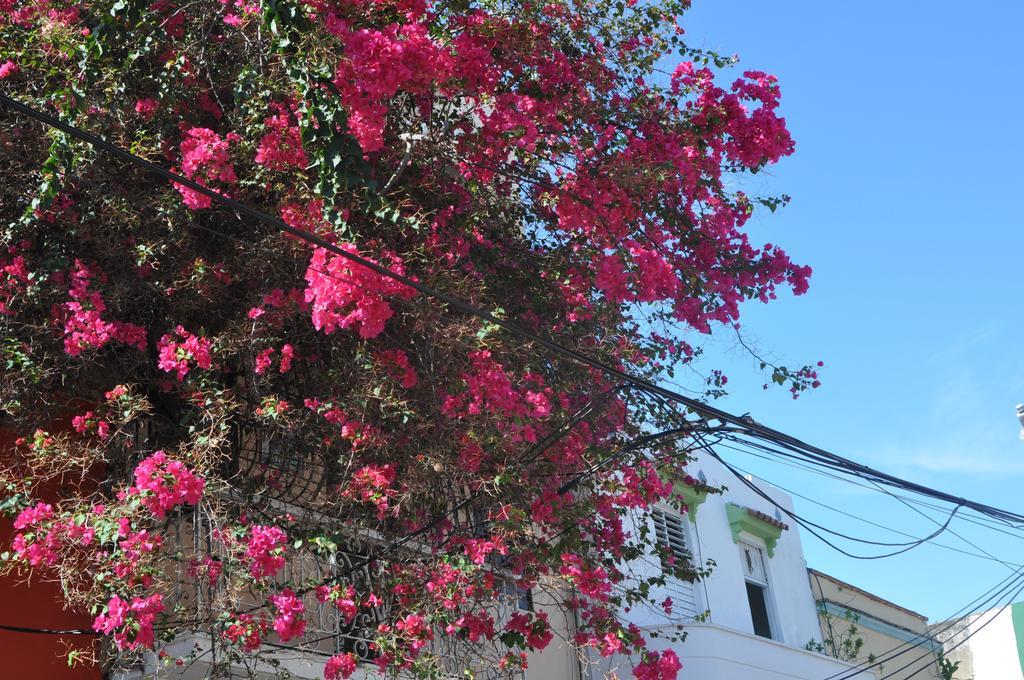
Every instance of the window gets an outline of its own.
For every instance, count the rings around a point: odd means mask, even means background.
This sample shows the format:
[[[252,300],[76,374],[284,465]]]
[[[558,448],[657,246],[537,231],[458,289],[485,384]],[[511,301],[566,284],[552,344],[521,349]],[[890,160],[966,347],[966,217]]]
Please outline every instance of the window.
[[[775,637],[772,630],[769,599],[767,570],[763,550],[759,547],[743,541],[739,542],[741,560],[744,572],[746,591],[751,614],[754,633],[759,636],[771,639]]]
[[[525,611],[534,611],[534,606],[532,596],[532,590],[524,588],[518,586],[514,580],[506,578],[502,582],[502,593],[509,602],[515,601],[517,609]]]
[[[687,618],[694,618],[704,609],[698,602],[698,595],[693,582],[685,579],[672,578],[672,569],[667,563],[669,555],[674,558],[676,566],[688,566],[692,561],[695,544],[691,544],[688,521],[682,516],[668,508],[659,508],[651,510],[651,516],[654,526],[655,543],[662,548],[660,552],[662,573],[670,577],[664,585],[664,595],[673,598],[675,614]]]
[[[294,448],[285,444],[280,436],[272,435],[261,435],[260,440],[260,454],[259,461],[261,465],[275,468],[284,472],[296,473],[301,472],[304,466],[302,457],[294,452]]]
[[[682,517],[676,514],[667,512],[656,508],[652,513],[654,523],[656,544],[667,549],[677,562],[688,562],[690,558],[687,542],[685,528]],[[669,567],[663,555],[662,560],[662,569],[666,571]]]

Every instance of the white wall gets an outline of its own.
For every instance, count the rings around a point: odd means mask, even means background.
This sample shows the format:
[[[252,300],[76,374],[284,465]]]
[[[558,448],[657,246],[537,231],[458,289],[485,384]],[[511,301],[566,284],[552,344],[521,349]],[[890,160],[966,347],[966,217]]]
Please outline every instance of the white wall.
[[[682,659],[689,676],[709,680],[716,678],[804,678],[818,680],[850,666],[819,654],[805,651],[806,643],[821,638],[816,606],[810,589],[799,531],[786,514],[777,515],[775,506],[747,486],[716,460],[706,454],[701,454],[687,466],[687,472],[695,478],[702,471],[710,486],[727,488],[722,495],[710,495],[697,511],[695,524],[689,525],[690,548],[696,561],[715,560],[713,572],[705,581],[694,583],[699,608],[710,611],[708,625],[693,623],[684,626],[689,638],[684,644],[671,646]],[[790,526],[781,535],[767,564],[773,641],[754,636],[739,546],[734,542],[726,511],[727,502],[746,507],[777,517]],[[648,609],[635,609],[623,615],[630,621],[651,631],[669,626],[671,620],[661,612]],[[787,494],[755,478],[751,482],[785,509],[793,510],[792,501]],[[639,577],[651,576],[661,570],[656,556],[630,565],[630,570]],[[675,583],[653,595],[658,599],[688,585]],[[763,547],[765,541],[743,533],[741,539]],[[753,664],[764,671],[759,675],[744,667],[744,663]],[[864,673],[857,678],[875,677],[870,673]]]
[[[684,668],[681,677],[705,680],[821,680],[851,671],[851,665],[824,655],[796,648],[764,638],[748,635],[714,624],[693,624],[687,628],[688,634],[685,643],[675,648],[681,659]],[[850,680],[875,680],[876,676],[871,670],[850,675]]]
[[[947,624],[939,624],[933,628],[945,645],[948,658],[961,661],[960,670],[955,677],[970,677],[974,680],[1024,680],[1010,606],[1000,611],[995,609],[966,617],[947,630],[943,630]]]

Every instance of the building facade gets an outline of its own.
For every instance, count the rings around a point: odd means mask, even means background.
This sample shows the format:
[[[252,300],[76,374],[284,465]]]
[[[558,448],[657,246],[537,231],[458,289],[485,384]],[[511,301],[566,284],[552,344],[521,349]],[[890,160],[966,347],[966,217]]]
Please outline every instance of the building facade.
[[[661,544],[667,544],[674,555],[685,555],[697,565],[713,561],[710,575],[693,583],[669,580],[661,594],[673,600],[673,617],[683,613],[685,640],[681,642],[658,637],[654,645],[673,649],[682,660],[685,676],[702,680],[823,680],[831,676],[860,680],[878,677],[872,670],[860,671],[850,664],[816,651],[822,640],[815,602],[807,578],[806,565],[797,528],[788,524],[780,507],[793,510],[790,496],[753,477],[743,483],[715,458],[700,453],[687,469],[710,487],[726,487],[723,494],[695,494],[686,488],[679,491],[688,501],[685,514],[664,506],[638,521],[649,521]],[[677,626],[663,612],[627,611],[626,618],[649,633],[667,634]],[[658,556],[653,555],[631,566],[638,575],[646,576],[663,567]]]
[[[956,680],[1024,680],[1024,602],[1017,602],[1010,605],[972,614],[932,625],[931,632],[942,643],[944,656],[952,663],[957,664],[957,668],[952,677]]]
[[[931,638],[926,617],[833,577],[813,569],[808,569],[810,585],[817,604],[821,628],[822,649],[825,653],[858,664],[875,665],[880,676],[893,680],[941,680],[939,662],[943,646]]]

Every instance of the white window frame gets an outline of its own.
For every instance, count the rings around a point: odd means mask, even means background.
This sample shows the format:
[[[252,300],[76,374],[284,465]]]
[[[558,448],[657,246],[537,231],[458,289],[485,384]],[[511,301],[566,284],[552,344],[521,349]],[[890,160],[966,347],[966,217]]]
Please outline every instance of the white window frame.
[[[744,597],[747,598],[746,584],[750,583],[760,587],[763,591],[771,637],[766,639],[785,643],[775,600],[775,591],[770,567],[771,561],[767,554],[766,548],[762,542],[749,536],[744,532],[740,537],[737,543],[744,583]],[[753,551],[761,565],[760,573],[749,573],[746,566],[748,548]],[[753,627],[753,616],[751,611],[751,624]],[[747,600],[749,609],[749,598]]]

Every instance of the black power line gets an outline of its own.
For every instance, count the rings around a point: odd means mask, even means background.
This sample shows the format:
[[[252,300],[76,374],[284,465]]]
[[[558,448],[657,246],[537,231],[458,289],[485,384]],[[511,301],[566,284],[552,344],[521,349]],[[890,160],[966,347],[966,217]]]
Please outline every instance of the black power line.
[[[699,401],[607,364],[595,358],[498,317],[461,299],[391,270],[371,260],[345,250],[317,235],[291,226],[281,220],[221,194],[55,117],[0,94],[0,104],[140,167],[167,180],[180,184],[240,213],[264,223],[443,302],[458,310],[482,319],[514,335],[537,344],[638,388],[649,394],[674,402],[706,417],[734,426],[738,433],[755,436],[782,445],[818,462],[843,471],[927,496],[1009,522],[1024,523],[1023,515],[947,493],[891,475],[845,458],[758,423],[751,418],[738,416]]]

